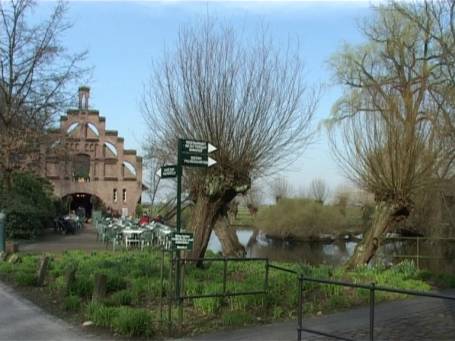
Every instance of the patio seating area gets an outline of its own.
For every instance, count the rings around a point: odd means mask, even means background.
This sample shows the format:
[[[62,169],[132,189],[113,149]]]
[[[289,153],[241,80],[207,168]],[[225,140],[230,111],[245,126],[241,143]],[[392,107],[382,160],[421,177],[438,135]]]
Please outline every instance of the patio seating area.
[[[79,217],[80,216],[72,215],[68,215],[59,217],[54,220],[54,231],[63,234],[75,234],[80,231],[83,227],[84,225],[83,218]]]
[[[169,249],[171,241],[170,238],[171,233],[175,231],[175,229],[164,224],[154,221],[147,224],[140,225],[138,220],[134,220],[122,218],[118,219],[114,218],[100,218],[94,219],[93,224],[97,234],[97,240],[104,243],[106,247],[111,247],[114,251],[120,248],[128,249],[132,248],[144,250],[146,248],[155,247],[160,248]]]

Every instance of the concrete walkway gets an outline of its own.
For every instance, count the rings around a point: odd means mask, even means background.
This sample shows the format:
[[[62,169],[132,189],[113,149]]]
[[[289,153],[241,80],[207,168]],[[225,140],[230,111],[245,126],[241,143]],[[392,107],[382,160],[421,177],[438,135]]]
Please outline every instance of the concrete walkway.
[[[101,241],[97,241],[97,237],[95,229],[91,224],[85,224],[82,230],[73,235],[65,235],[59,234],[50,229],[45,231],[45,234],[34,241],[25,241],[19,245],[19,251],[30,252],[62,252],[66,250],[85,250],[89,251],[96,250],[105,250],[106,246]]]
[[[72,340],[76,341],[93,340],[101,340],[98,336],[91,335],[84,333],[80,330],[64,321],[48,314],[44,311],[29,301],[17,295],[12,289],[0,282],[0,341],[20,340],[22,341],[26,340],[35,341],[41,340],[45,341],[56,340]]]
[[[416,298],[403,301],[381,303],[376,306],[375,313],[375,340],[418,341],[439,340],[455,340],[455,301],[426,298]],[[356,340],[369,340],[369,308],[358,308],[347,311],[319,317],[304,318],[304,327]],[[229,330],[185,339],[183,340],[240,341],[250,341],[254,340],[269,341],[297,340],[297,321],[292,321],[236,330]],[[304,340],[334,340],[313,334],[302,333]],[[443,293],[455,297],[455,289]]]

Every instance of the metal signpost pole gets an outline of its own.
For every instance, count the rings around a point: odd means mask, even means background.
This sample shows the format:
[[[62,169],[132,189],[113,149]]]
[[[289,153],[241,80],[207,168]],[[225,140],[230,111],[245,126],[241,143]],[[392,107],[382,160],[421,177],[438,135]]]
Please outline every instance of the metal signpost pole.
[[[216,161],[209,157],[209,153],[214,152],[217,148],[206,141],[178,139],[177,161],[177,165],[171,165],[163,166],[157,174],[163,178],[170,178],[177,177],[177,191],[176,232],[171,235],[171,252],[175,252],[175,298],[179,312],[179,319],[182,323],[183,315],[183,302],[181,294],[182,283],[181,272],[182,267],[181,260],[181,256],[180,252],[183,250],[191,250],[193,245],[193,233],[181,233],[181,205],[182,177],[183,167],[198,167],[207,168],[217,163]]]
[[[178,143],[177,168],[177,196],[176,219],[176,231],[178,235],[181,231],[181,185],[182,179],[181,181],[182,175],[182,156],[183,140],[179,138]],[[176,292],[176,298],[179,308],[182,303],[180,297],[180,251],[178,248],[175,250],[176,254],[176,276],[175,280]]]
[[[6,215],[2,212],[0,212],[0,252],[5,252],[5,248],[6,232]]]

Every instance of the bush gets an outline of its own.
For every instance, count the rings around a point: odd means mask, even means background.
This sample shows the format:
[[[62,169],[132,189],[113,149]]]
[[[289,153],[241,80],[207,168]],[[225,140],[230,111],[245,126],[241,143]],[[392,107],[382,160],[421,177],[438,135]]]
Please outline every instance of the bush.
[[[136,309],[124,307],[119,307],[121,308],[117,308],[117,313],[115,317],[112,322],[112,326],[113,330],[123,335],[132,336],[152,336],[152,318],[151,314],[144,309]]]
[[[308,199],[290,199],[286,198],[280,200],[276,205],[262,208],[259,210],[254,223],[255,227],[272,236],[279,238],[296,238],[301,239],[317,237],[322,234],[337,234],[345,232],[350,229],[359,229],[361,225],[361,213],[359,208],[348,208],[344,215],[337,206],[323,205],[312,200]]]
[[[48,180],[37,176],[31,173],[20,173],[18,172],[13,174],[11,191],[7,192],[0,189],[0,209],[4,210],[6,214],[6,228],[7,238],[14,239],[27,239],[34,238],[38,235],[47,227],[52,226],[56,211],[53,199],[53,194],[52,186]]]

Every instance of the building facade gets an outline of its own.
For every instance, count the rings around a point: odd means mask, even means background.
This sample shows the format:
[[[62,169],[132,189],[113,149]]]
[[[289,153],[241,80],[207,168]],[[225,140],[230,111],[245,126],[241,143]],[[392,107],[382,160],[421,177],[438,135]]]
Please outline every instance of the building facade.
[[[86,87],[79,87],[79,108],[68,110],[66,115],[60,118],[60,128],[54,132],[54,143],[51,149],[47,154],[42,172],[53,183],[55,194],[70,203],[72,209],[84,208],[88,216],[92,209],[103,207],[114,214],[126,216],[134,214],[136,206],[140,201],[143,187],[142,182],[142,158],[133,150],[124,149],[124,139],[118,135],[117,131],[106,129],[106,119],[96,110],[89,109],[90,88]]]

